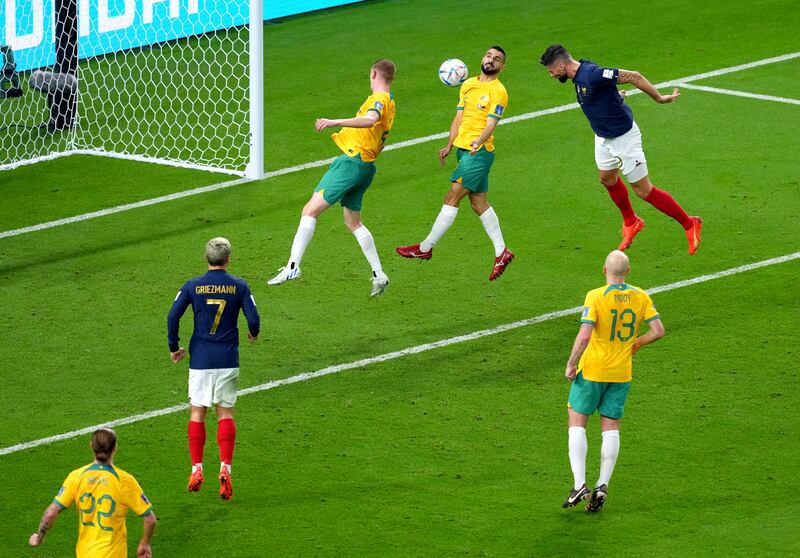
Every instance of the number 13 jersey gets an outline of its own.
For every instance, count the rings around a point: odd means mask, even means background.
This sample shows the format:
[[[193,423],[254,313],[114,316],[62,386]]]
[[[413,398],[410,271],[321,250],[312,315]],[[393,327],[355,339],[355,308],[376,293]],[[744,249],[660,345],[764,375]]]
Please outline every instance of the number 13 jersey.
[[[581,316],[581,323],[593,324],[594,328],[589,344],[579,363],[578,370],[582,370],[584,379],[599,382],[627,382],[632,380],[632,349],[642,322],[649,322],[660,317],[647,293],[636,287],[623,283],[621,284],[608,284],[603,287],[589,291],[586,296]]]

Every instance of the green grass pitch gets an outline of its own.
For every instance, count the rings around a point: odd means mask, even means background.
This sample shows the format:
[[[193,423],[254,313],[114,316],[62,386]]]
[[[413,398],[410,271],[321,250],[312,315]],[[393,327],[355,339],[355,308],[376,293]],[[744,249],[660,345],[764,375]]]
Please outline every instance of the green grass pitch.
[[[187,494],[186,412],[120,426],[117,465],[139,478],[159,518],[153,553],[167,557],[354,556],[784,556],[800,554],[796,533],[800,390],[797,368],[798,260],[653,295],[668,336],[637,355],[609,502],[598,516],[559,508],[572,481],[567,454],[565,363],[577,328],[577,316],[560,318],[486,337],[241,397],[237,405],[238,438],[233,468],[234,500],[222,503],[212,481],[199,494]],[[619,242],[619,214],[595,176],[591,129],[578,109],[499,126],[489,197],[517,259],[501,279],[489,284],[492,245],[466,203],[430,262],[402,261],[393,247],[423,239],[438,211],[453,163],[438,168],[438,140],[384,153],[362,212],[392,282],[384,297],[369,299],[369,268],[335,208],[320,219],[299,280],[274,289],[265,284],[287,257],[302,206],[325,169],[318,168],[74,224],[0,240],[2,363],[0,370],[0,448],[185,402],[188,364],[171,365],[166,346],[166,314],[181,282],[203,272],[202,245],[214,235],[228,236],[234,248],[231,272],[249,280],[262,314],[264,332],[257,344],[241,344],[241,389],[580,305],[586,291],[602,284],[602,259]],[[510,94],[508,117],[574,102],[574,92],[548,77],[537,58],[550,43],[562,42],[577,56],[641,72],[655,83],[798,51],[799,12],[791,1],[628,2],[623,5],[574,2],[377,0],[265,25],[267,165],[270,171],[337,155],[328,133],[314,133],[314,118],[351,116],[368,93],[368,68],[375,59],[388,56],[397,63],[397,116],[389,144],[446,131],[454,113],[457,92],[438,83],[436,69],[444,58],[459,57],[474,71],[486,47],[500,43],[510,56],[502,79]],[[642,94],[628,99],[643,133],[651,179],[706,222],[700,251],[689,258],[680,226],[638,199],[632,201],[648,225],[631,249],[632,284],[648,288],[800,251],[799,106],[685,89],[676,103],[661,107]],[[101,158],[71,157],[0,173],[0,230],[4,231],[227,180],[227,176]],[[68,471],[91,460],[88,435],[0,456],[0,556],[72,556],[77,533],[74,510],[65,511],[38,550],[26,542]],[[700,85],[799,99],[800,62],[796,59],[695,82]],[[589,422],[588,480],[595,481],[599,464],[598,417]],[[217,460],[213,419],[205,453],[209,471]],[[129,550],[134,553],[141,530],[140,520],[129,516]],[[190,312],[182,321],[182,339],[191,336]]]

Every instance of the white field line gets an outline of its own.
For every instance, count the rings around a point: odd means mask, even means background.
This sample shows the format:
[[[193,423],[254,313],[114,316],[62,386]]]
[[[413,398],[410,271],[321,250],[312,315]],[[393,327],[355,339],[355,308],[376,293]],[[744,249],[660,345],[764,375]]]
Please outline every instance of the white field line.
[[[800,100],[788,98],[760,94],[727,89],[697,85],[685,83],[679,83],[678,86],[690,89],[733,96],[740,97],[785,103],[789,104],[800,105]]]
[[[350,362],[331,366],[258,385],[238,391],[238,395],[242,396],[269,390],[285,385],[308,381],[312,379],[420,353],[435,349],[478,339],[511,330],[579,313],[582,307],[579,306],[544,314],[527,319],[500,325],[493,328],[481,330],[466,334]],[[130,424],[175,413],[187,409],[186,403],[123,418],[40,439],[22,443],[0,449],[0,456],[89,434],[102,426],[113,427]],[[669,291],[745,272],[794,260],[800,259],[800,251],[790,254],[732,268],[714,273],[655,287],[647,291],[651,294]]]
[[[12,237],[105,216],[121,212],[231,187],[251,181],[245,178],[225,182],[132,203],[21,228],[0,232],[0,239]],[[666,82],[658,83],[655,87],[666,87],[753,68],[764,65],[776,63],[800,57],[800,51],[744,64],[693,75]],[[527,120],[578,108],[577,102],[551,108],[535,111],[503,119],[499,124],[503,125]],[[281,169],[266,173],[264,179],[272,178],[304,170],[329,165],[334,158],[328,158]],[[428,142],[447,138],[450,132],[443,132],[388,145],[385,150],[389,151],[417,145]],[[627,92],[628,96],[638,94],[639,90],[635,89]]]

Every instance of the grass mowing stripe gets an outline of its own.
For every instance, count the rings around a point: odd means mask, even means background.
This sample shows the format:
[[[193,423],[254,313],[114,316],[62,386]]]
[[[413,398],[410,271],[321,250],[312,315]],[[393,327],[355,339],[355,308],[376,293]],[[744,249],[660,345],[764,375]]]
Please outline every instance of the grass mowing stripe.
[[[242,178],[141,201],[21,228],[0,232],[0,239],[12,237],[117,213],[227,188],[253,181],[246,178]],[[799,51],[735,66],[724,68],[656,84],[655,87],[664,87],[672,85],[684,85],[689,82],[785,61],[800,57]],[[547,109],[527,113],[501,120],[500,125],[528,120],[539,117],[578,108],[578,103],[571,103]],[[266,173],[264,179],[272,178],[330,164],[335,158],[328,158],[289,167]],[[448,137],[450,132],[443,132],[410,140],[387,146],[386,151],[404,148]],[[640,90],[636,89],[627,92],[628,95],[639,94]],[[762,98],[767,96],[755,97]]]
[[[685,83],[679,83],[678,86],[690,89],[714,93],[729,95],[739,97],[750,98],[791,104],[800,105],[800,100],[782,97],[773,96],[727,89],[697,85]]]
[[[315,371],[298,374],[287,378],[258,385],[238,391],[241,396],[268,390],[356,368],[387,361],[497,334],[503,332],[579,313],[582,307],[579,306],[543,314],[532,318],[509,323],[459,336],[453,337],[355,361],[331,366]],[[46,445],[88,434],[103,426],[112,427],[129,424],[178,412],[186,409],[190,406],[186,403],[123,418],[73,431],[15,445],[0,449],[0,456],[14,453],[39,446]],[[800,252],[795,252],[790,254],[732,268],[648,289],[649,295],[677,289],[793,260],[800,259]]]

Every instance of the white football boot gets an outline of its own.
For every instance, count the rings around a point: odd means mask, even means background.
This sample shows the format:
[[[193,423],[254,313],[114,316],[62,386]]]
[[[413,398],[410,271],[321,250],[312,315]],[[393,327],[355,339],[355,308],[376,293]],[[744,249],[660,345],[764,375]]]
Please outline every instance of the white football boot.
[[[287,265],[287,266],[279,269],[279,273],[274,277],[267,282],[268,285],[279,285],[288,281],[293,280],[299,278],[301,274],[301,270],[299,266],[291,267]]]
[[[371,297],[375,297],[380,295],[384,292],[390,281],[388,276],[382,271],[373,272],[372,285]]]

